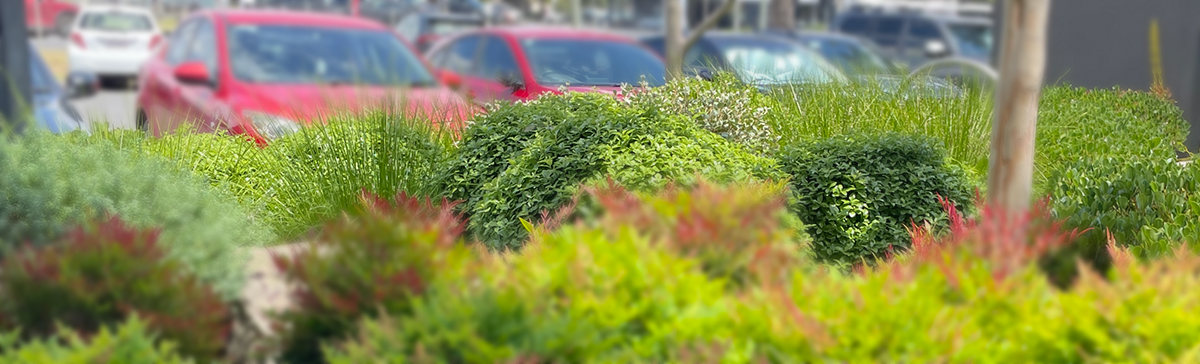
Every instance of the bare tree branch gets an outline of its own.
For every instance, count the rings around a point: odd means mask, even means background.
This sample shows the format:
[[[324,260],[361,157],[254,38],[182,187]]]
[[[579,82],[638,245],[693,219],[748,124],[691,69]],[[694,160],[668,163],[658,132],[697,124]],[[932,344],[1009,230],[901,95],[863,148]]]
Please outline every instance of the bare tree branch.
[[[703,33],[712,28],[719,22],[722,17],[730,12],[738,1],[736,0],[726,0],[715,12],[711,13],[699,24],[694,28],[684,40],[681,46],[682,53],[686,53],[686,50],[690,49],[699,40]]]

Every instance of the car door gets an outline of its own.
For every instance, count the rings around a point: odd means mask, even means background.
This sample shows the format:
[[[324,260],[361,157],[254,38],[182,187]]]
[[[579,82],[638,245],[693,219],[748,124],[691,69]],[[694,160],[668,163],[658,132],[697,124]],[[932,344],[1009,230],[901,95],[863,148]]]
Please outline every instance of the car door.
[[[489,35],[482,38],[482,49],[475,63],[477,65],[465,79],[465,85],[472,90],[480,101],[506,100],[511,101],[522,100],[530,96],[529,88],[535,81],[531,75],[525,73],[518,63],[510,43],[504,38],[493,35]],[[504,77],[510,77],[521,82],[522,87],[514,89],[500,80]]]
[[[475,64],[480,49],[482,36],[477,34],[469,34],[453,40],[430,55],[429,59],[433,64],[438,65],[440,71],[453,73],[459,77],[463,82],[462,86],[465,90],[468,98],[473,99],[476,97],[476,90],[469,87],[463,78],[467,77],[474,72]]]
[[[889,16],[877,17],[871,30],[871,39],[881,48],[888,52],[890,57],[896,58],[907,63],[908,61],[900,51],[902,38],[906,23],[906,18],[901,16]]]
[[[932,41],[938,41],[948,50],[949,45],[941,41],[944,37],[941,30],[936,23],[927,19],[919,18],[915,18],[910,21],[901,49],[901,56],[906,62],[915,67],[928,61],[928,57],[926,51],[927,44]]]
[[[216,29],[210,19],[200,19],[188,47],[185,62],[202,62],[206,67],[211,80],[208,84],[194,83],[180,83],[178,95],[179,106],[176,110],[181,114],[175,120],[180,123],[188,123],[200,132],[211,132],[221,127],[223,117],[228,116],[223,114],[224,109],[216,98],[216,92],[218,88],[218,55]]]
[[[178,26],[176,31],[170,35],[162,54],[156,56],[156,60],[148,61],[143,71],[142,83],[139,87],[145,95],[139,102],[148,122],[147,129],[156,136],[161,136],[164,131],[173,130],[173,125],[178,124],[170,120],[176,117],[175,112],[178,108],[180,103],[178,97],[180,90],[180,82],[174,77],[174,69],[185,60],[192,38],[199,23],[198,18],[186,21]]]

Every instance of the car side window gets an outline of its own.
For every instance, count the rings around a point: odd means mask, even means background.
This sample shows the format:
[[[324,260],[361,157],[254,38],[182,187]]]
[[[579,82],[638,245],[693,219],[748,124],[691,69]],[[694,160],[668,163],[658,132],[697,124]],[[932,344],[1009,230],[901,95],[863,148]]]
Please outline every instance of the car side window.
[[[477,35],[469,35],[461,38],[453,44],[449,45],[445,58],[442,63],[446,69],[459,74],[472,74],[475,57],[478,53],[481,37]]]
[[[407,16],[397,23],[395,30],[409,42],[414,42],[420,30],[420,24],[421,18],[419,14],[412,14]]]
[[[924,40],[933,39],[940,39],[942,36],[941,32],[933,22],[925,19],[913,19],[910,23],[909,34],[910,38],[915,38]]]
[[[186,22],[178,27],[177,31],[170,35],[167,46],[165,58],[166,62],[172,65],[177,65],[184,61],[189,45],[190,40],[198,22],[197,20],[194,20]]]
[[[508,43],[501,38],[496,36],[489,36],[484,39],[482,54],[477,64],[479,65],[478,70],[475,74],[482,78],[495,79],[501,75],[508,74],[520,76],[520,70],[511,48]]]
[[[853,34],[866,34],[869,29],[869,22],[868,18],[855,16],[857,17],[849,17],[842,21],[840,27],[842,32]]]
[[[882,46],[894,46],[898,43],[904,27],[905,19],[901,17],[883,17],[878,19],[874,35],[875,42]]]
[[[217,70],[217,50],[215,29],[212,23],[207,20],[201,20],[195,28],[195,32],[189,44],[186,59],[188,61],[203,62],[206,66],[210,75],[215,78]]]

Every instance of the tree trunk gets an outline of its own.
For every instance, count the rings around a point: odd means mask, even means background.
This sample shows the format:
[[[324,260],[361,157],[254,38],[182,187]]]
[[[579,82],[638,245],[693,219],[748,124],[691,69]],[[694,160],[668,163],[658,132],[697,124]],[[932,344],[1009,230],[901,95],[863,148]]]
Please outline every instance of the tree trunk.
[[[718,21],[732,9],[737,0],[727,0],[714,12],[709,14],[685,37],[683,33],[683,26],[682,22],[684,9],[682,1],[678,0],[665,0],[664,8],[665,24],[664,46],[666,62],[666,76],[668,81],[683,77],[683,57],[691,47],[698,41],[705,31],[715,26]]]
[[[796,0],[770,0],[770,12],[768,28],[776,30],[793,30],[796,28],[795,15]]]
[[[1008,0],[1006,6],[1002,27],[999,69],[1000,79],[997,87],[988,176],[988,202],[1008,214],[1020,213],[1027,210],[1031,202],[1035,138],[1039,98],[1043,80],[1046,54],[1046,33],[1050,0]]]

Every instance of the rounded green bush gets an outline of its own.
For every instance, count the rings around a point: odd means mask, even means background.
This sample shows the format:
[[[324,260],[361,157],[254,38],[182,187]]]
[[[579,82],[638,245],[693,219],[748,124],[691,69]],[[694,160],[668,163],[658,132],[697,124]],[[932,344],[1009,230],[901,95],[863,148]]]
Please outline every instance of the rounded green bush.
[[[627,104],[602,94],[569,93],[561,96],[544,97],[533,102],[502,107],[509,112],[519,111],[532,115],[558,115],[562,118],[530,132],[536,134],[497,176],[481,185],[466,202],[477,201],[469,207],[470,227],[476,238],[494,250],[519,249],[528,235],[520,220],[537,221],[545,211],[553,211],[569,202],[582,183],[610,176],[623,185],[636,190],[654,190],[672,181],[685,185],[692,183],[698,175],[714,182],[723,183],[752,179],[783,179],[773,160],[756,156],[739,146],[705,130],[680,116],[667,114],[656,109]],[[486,133],[477,133],[475,137],[490,138]],[[493,160],[494,165],[502,165],[499,160]]]
[[[19,244],[46,244],[58,238],[65,228],[104,214],[115,214],[136,227],[162,229],[161,240],[171,258],[178,259],[201,279],[213,285],[218,293],[227,298],[235,297],[244,281],[243,270],[245,259],[237,247],[262,245],[274,239],[268,230],[255,223],[241,206],[231,198],[161,158],[120,150],[111,144],[81,145],[48,133],[35,132],[17,140],[0,143],[0,203],[0,253],[10,251]]]
[[[807,226],[815,256],[821,260],[854,264],[883,257],[888,250],[906,248],[911,244],[907,227],[927,221],[939,226],[945,219],[945,214],[938,200],[938,196],[951,200],[960,210],[971,206],[972,186],[962,170],[949,163],[943,150],[935,139],[894,134],[881,135],[836,137],[792,146],[782,152],[780,162],[783,169],[792,175],[793,211]]]

